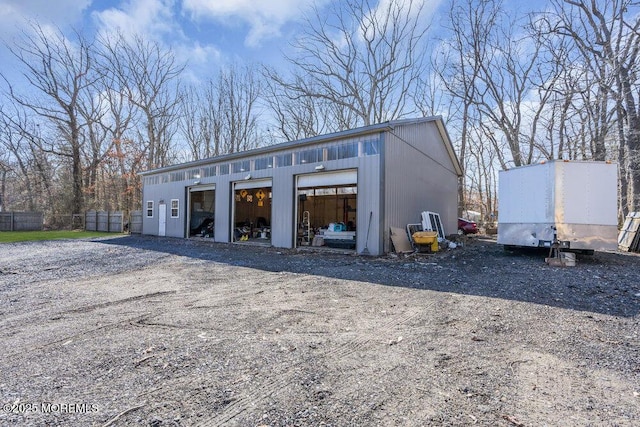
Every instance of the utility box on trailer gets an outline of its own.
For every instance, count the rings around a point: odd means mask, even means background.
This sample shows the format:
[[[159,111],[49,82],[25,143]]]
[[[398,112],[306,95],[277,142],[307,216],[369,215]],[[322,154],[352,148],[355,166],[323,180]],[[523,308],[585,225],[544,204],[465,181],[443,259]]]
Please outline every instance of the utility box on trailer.
[[[550,247],[556,237],[561,247],[576,250],[594,251],[599,250],[616,250],[618,229],[617,218],[617,201],[618,169],[616,163],[589,161],[568,161],[556,160],[534,165],[524,166],[499,172],[498,215],[498,243],[507,246],[534,247]]]

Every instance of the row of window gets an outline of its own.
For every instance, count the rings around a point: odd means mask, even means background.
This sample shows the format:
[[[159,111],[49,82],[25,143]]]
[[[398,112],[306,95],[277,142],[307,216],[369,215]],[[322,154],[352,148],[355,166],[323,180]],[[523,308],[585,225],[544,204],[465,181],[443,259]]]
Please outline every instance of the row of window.
[[[296,152],[262,157],[252,160],[241,160],[234,162],[187,170],[171,172],[166,174],[145,177],[145,185],[155,185],[170,182],[177,182],[197,179],[219,175],[226,175],[230,173],[240,173],[255,170],[262,170],[289,166],[351,158],[362,156],[377,155],[380,151],[380,140],[378,138],[359,142],[352,142],[321,148],[315,148]]]
[[[320,188],[300,190],[299,194],[304,194],[308,196],[335,195],[357,194],[357,187],[351,186],[347,187],[340,187]],[[179,199],[171,199],[170,203],[171,209],[171,218],[179,218]],[[153,218],[154,206],[154,201],[146,201],[146,218]],[[272,197],[270,193],[268,197]]]

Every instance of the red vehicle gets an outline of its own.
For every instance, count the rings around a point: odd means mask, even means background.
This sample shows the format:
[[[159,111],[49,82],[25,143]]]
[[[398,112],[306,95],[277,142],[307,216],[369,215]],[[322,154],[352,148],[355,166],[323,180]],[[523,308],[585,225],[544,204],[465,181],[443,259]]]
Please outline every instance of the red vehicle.
[[[462,235],[462,234],[466,235],[467,234],[477,234],[478,232],[477,223],[472,221],[467,220],[462,218],[458,218],[458,234]]]

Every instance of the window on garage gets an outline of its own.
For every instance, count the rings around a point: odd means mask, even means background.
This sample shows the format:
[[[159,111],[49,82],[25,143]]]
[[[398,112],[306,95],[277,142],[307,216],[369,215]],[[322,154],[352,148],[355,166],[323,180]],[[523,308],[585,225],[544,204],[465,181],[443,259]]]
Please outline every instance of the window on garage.
[[[368,140],[363,142],[363,152],[365,156],[381,154],[380,153],[380,141],[379,139],[376,139],[372,140]]]
[[[283,154],[275,156],[276,166],[277,167],[282,167],[291,166],[292,164],[292,155],[293,154],[289,153],[287,154]]]
[[[270,156],[269,157],[265,157],[256,159],[254,162],[254,169],[257,170],[262,170],[270,168],[274,167],[273,166],[273,158],[274,157]]]
[[[312,149],[298,152],[296,156],[296,164],[301,164],[314,163],[323,161],[323,149],[319,148],[317,149]]]
[[[172,199],[171,202],[171,218],[179,218],[179,199]]]
[[[248,160],[242,160],[244,161],[240,161],[232,163],[232,173],[235,173],[246,172],[250,170],[250,161]]]
[[[357,141],[352,143],[342,144],[340,145],[328,147],[327,152],[327,160],[334,160],[358,157],[358,145]]]
[[[211,166],[203,168],[203,177],[211,177],[216,176],[217,166],[213,165],[215,166]]]

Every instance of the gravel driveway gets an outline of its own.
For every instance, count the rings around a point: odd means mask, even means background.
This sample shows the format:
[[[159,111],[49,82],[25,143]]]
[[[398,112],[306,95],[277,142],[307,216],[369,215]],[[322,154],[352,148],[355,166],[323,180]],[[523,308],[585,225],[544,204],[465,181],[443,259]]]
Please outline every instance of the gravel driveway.
[[[193,240],[133,236],[95,240],[0,244],[0,425],[71,426],[147,425],[152,426],[264,426],[481,425],[485,426],[596,425],[633,426],[640,417],[640,255],[600,253],[578,257],[577,267],[563,268],[544,265],[544,252],[506,252],[489,238],[472,238],[464,247],[442,253],[370,258],[336,253],[306,252]]]

